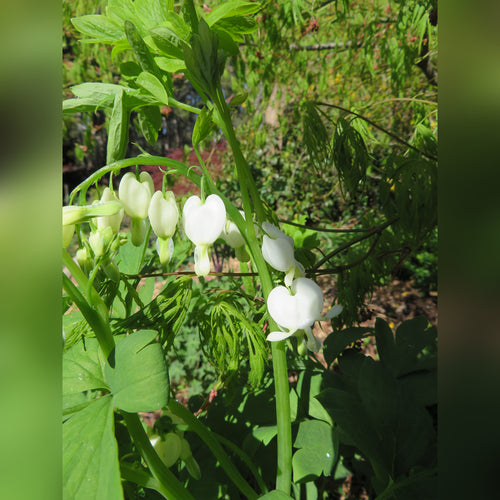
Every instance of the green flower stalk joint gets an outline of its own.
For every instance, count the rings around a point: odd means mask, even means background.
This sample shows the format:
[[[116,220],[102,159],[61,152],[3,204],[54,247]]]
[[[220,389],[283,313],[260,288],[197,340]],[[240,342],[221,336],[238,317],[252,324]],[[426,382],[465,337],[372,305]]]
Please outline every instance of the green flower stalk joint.
[[[195,244],[194,258],[195,262],[195,271],[198,276],[206,276],[210,271],[210,260],[208,251],[210,247],[219,237],[223,231],[226,223],[226,211],[223,200],[217,195],[211,194],[206,199],[204,204],[198,196],[191,196],[184,205],[183,210],[184,230],[186,235],[191,242]]]
[[[158,238],[157,243],[157,250],[161,264],[167,264],[170,260],[173,254],[174,248],[172,237],[175,233],[179,217],[179,213],[175,199],[175,194],[171,191],[167,191],[164,196],[161,191],[157,191],[153,195],[150,202],[148,213],[152,229]]]
[[[148,216],[148,210],[154,191],[154,183],[149,173],[145,172],[141,172],[138,181],[134,173],[128,172],[122,178],[119,185],[119,198],[122,203],[126,214],[131,217],[131,240],[134,246],[139,246],[143,243],[146,231],[146,220]]]
[[[294,256],[294,239],[284,233],[277,227],[267,222],[263,222],[262,227],[265,233],[263,237],[262,252],[265,261],[272,267],[277,270],[285,273],[285,286],[291,286],[292,282],[295,277],[304,277],[304,268],[301,263],[296,260]]]

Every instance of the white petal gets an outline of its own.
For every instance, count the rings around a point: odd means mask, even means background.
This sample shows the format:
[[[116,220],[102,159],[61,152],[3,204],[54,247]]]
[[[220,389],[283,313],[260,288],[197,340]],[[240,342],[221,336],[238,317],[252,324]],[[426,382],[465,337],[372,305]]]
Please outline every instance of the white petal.
[[[121,179],[119,187],[119,197],[124,207],[126,214],[134,218],[144,219],[147,217],[148,213],[149,204],[152,196],[151,187],[149,174],[142,172],[141,175],[145,182],[138,182],[134,174],[128,171]],[[147,174],[149,177],[142,176],[143,173]]]
[[[196,245],[210,245],[219,237],[224,228],[226,220],[226,212],[224,204],[221,198],[216,195],[211,195],[206,198],[205,204],[201,205],[201,200],[197,197],[191,197],[187,200],[183,210],[184,220],[184,227],[187,237]]]
[[[160,190],[158,191],[152,196],[148,211],[149,219],[153,230],[158,237],[166,239],[170,238],[175,232],[179,214],[178,213],[178,209],[172,192],[166,192],[166,199]]]
[[[326,313],[325,318],[327,319],[331,319],[341,314],[343,307],[342,305],[337,304],[334,306]]]
[[[293,332],[274,331],[270,333],[267,335],[266,340],[271,341],[280,341],[285,339],[291,336],[295,332]]]
[[[275,269],[282,272],[286,272],[293,266],[295,261],[293,245],[287,239],[283,238],[273,239],[264,234],[263,239],[262,252],[264,258],[269,265]]]
[[[288,330],[296,330],[300,321],[299,304],[297,297],[291,295],[288,289],[282,286],[278,286],[271,291],[267,299],[267,305],[268,311],[273,320],[281,327]]]
[[[317,320],[320,318],[323,307],[323,294],[320,287],[313,281],[307,278],[297,278],[292,284],[291,288],[298,303],[298,323],[296,327],[298,329],[305,328],[312,325]]]
[[[277,227],[270,223],[266,221],[265,220],[262,224],[263,231],[264,230],[267,234],[267,235],[273,239],[286,239],[292,246],[293,247],[294,246],[294,242],[293,238],[287,235],[283,232]]]

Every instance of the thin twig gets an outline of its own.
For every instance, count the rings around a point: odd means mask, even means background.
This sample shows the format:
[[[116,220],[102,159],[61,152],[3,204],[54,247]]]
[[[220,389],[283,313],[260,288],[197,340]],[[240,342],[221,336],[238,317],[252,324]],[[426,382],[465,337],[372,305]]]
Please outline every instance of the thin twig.
[[[353,232],[366,232],[370,229],[356,228],[327,228],[315,227],[301,224],[290,221],[284,219],[278,218],[278,222],[279,221],[285,224],[294,226],[320,232],[342,233]]]
[[[364,235],[358,237],[342,245],[328,254],[315,265],[312,269],[312,271],[318,270],[319,267],[329,260],[334,256],[339,253],[353,245],[378,233],[380,233],[387,227],[391,225],[399,219],[399,217],[391,219],[380,226],[374,228]]]
[[[365,121],[374,127],[381,131],[385,133],[394,139],[407,147],[432,160],[437,161],[438,159],[432,155],[428,154],[405,141],[397,136],[391,132],[378,125],[369,119],[351,110],[345,108],[341,106],[333,104],[321,102],[315,102],[314,104],[322,106],[332,107],[353,115]]]

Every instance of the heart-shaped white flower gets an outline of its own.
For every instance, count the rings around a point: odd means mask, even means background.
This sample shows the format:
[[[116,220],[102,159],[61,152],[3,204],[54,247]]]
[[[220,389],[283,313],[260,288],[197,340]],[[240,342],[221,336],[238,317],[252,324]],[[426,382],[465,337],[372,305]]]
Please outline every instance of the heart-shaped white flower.
[[[290,290],[283,286],[279,286],[273,289],[268,296],[267,303],[268,312],[280,327],[283,330],[279,332],[272,332],[268,335],[267,340],[272,341],[282,340],[289,337],[299,330],[309,330],[315,321],[319,319],[323,308],[323,295],[319,286],[314,282],[307,278],[297,278],[292,283]]]
[[[263,222],[262,227],[266,234],[263,235],[262,253],[264,258],[269,265],[278,271],[285,272],[285,285],[291,286],[294,277],[304,277],[304,269],[301,263],[296,260],[294,256],[294,239],[284,233],[275,226],[267,222]]]
[[[211,194],[206,199],[204,204],[198,196],[190,196],[183,207],[184,229],[187,236],[195,245],[211,245],[220,236],[226,222],[226,212],[224,204],[221,198],[217,195]]]
[[[154,183],[149,173],[145,172],[141,172],[139,176],[139,180],[137,180],[135,174],[128,172],[122,178],[119,185],[119,198],[123,205],[126,214],[133,218],[142,220],[147,218],[149,205],[154,192]]]
[[[210,271],[209,247],[217,240],[223,231],[226,221],[226,212],[224,203],[218,195],[210,194],[206,199],[204,204],[198,196],[191,196],[185,203],[183,208],[184,230],[187,236],[196,246],[194,254],[195,266],[195,271],[198,276],[206,276]]]
[[[148,214],[152,229],[159,238],[168,239],[174,235],[179,217],[179,213],[175,199],[175,194],[171,191],[167,191],[164,196],[161,191],[156,191],[152,197],[149,205]]]

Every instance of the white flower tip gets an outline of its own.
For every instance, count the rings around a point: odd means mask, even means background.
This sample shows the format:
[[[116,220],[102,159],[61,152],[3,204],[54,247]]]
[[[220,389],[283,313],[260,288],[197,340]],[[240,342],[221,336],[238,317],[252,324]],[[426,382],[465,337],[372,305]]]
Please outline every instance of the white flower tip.
[[[279,341],[283,340],[291,336],[294,332],[293,332],[292,332],[272,331],[274,332],[269,333],[265,340],[267,340],[272,342]]]
[[[340,315],[343,310],[343,306],[338,304],[337,304],[334,306],[326,313],[325,318],[327,319],[331,319]]]

